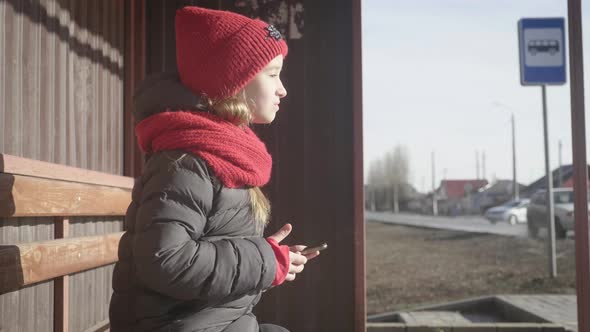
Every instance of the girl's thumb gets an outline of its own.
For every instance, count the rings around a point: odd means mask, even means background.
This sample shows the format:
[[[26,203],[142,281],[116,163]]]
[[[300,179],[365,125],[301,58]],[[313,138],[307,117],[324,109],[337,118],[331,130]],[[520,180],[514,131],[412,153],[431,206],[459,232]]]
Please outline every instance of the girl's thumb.
[[[288,223],[287,223],[280,229],[277,232],[270,236],[270,238],[274,239],[277,243],[279,243],[287,237],[290,233],[292,229],[292,225]]]

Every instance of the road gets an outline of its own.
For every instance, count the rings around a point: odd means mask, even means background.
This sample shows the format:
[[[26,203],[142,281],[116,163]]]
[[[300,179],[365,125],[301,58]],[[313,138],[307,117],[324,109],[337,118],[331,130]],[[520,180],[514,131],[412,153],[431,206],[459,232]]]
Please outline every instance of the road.
[[[400,213],[396,214],[389,212],[377,212],[365,211],[365,219],[382,222],[410,226],[471,232],[495,234],[500,235],[522,237],[528,237],[526,223],[522,224],[512,225],[505,223],[492,224],[481,216],[466,216],[452,217],[423,215]]]

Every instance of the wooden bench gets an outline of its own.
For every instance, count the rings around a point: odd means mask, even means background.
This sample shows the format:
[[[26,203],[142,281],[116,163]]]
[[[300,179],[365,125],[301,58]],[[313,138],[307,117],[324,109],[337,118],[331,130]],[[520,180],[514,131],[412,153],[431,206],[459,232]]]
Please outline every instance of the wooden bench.
[[[17,157],[0,153],[0,218],[23,217],[53,217],[55,226],[55,239],[48,241],[0,245],[0,294],[15,291],[23,287],[52,279],[54,283],[54,331],[67,331],[69,321],[68,286],[68,275],[114,263],[117,259],[117,249],[122,232],[94,236],[78,237],[69,237],[69,217],[88,216],[124,216],[131,199],[131,192],[133,185],[133,178],[119,176]],[[108,320],[96,324],[91,330],[102,331],[108,328]]]

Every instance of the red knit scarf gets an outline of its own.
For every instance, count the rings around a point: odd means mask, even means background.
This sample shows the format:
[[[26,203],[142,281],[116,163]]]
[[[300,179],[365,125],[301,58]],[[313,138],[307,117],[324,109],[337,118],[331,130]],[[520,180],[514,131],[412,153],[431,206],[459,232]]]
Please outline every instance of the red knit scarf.
[[[204,112],[188,112],[178,111],[159,113],[151,116],[138,123],[135,129],[139,144],[142,150],[147,153],[168,150],[183,150],[194,154],[205,160],[218,178],[226,187],[237,188],[245,186],[263,186],[269,181],[271,172],[272,159],[264,144],[250,128],[237,126],[212,114]]]

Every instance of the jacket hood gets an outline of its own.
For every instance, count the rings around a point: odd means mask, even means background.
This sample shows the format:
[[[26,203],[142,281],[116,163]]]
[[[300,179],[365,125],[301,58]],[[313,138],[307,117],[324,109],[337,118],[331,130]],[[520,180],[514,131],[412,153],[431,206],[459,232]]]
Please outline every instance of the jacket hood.
[[[144,79],[136,90],[133,97],[133,113],[135,124],[154,114],[166,111],[185,110],[204,110],[200,96],[197,96],[181,83],[178,73],[174,72],[168,72],[154,74]]]

